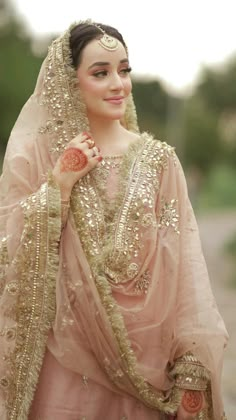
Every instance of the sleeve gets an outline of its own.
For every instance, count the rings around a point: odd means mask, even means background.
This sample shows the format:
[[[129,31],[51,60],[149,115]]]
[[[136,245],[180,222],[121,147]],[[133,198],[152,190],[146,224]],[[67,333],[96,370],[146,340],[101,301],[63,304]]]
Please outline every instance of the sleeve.
[[[228,338],[224,323],[219,312],[212,292],[205,260],[203,255],[197,223],[188,195],[186,182],[182,167],[176,155],[173,153],[162,176],[157,207],[159,230],[159,242],[165,250],[165,262],[168,266],[168,272],[172,282],[169,294],[174,302],[174,327],[172,347],[170,353],[170,374],[174,378],[175,388],[190,389],[210,392],[209,406],[216,417],[205,417],[208,418],[221,419],[223,415],[223,409],[220,388],[220,383],[223,359],[223,351]]]
[[[13,415],[14,410],[18,409],[25,397],[24,395],[26,388],[31,394],[36,386],[45,350],[49,330],[54,320],[56,305],[56,280],[59,261],[58,249],[61,235],[61,202],[60,191],[50,175],[47,180],[43,183],[37,191],[15,204],[14,209],[9,208],[5,226],[6,235],[1,239],[1,247],[0,270],[1,274],[0,285],[0,357],[2,361],[0,365],[0,418],[4,417],[6,406],[9,413]],[[2,218],[4,212],[2,208]]]
[[[175,381],[175,386],[181,389],[186,390],[206,391],[210,378],[209,372],[195,356],[190,352],[189,352],[175,360],[174,366],[171,371],[171,374]]]

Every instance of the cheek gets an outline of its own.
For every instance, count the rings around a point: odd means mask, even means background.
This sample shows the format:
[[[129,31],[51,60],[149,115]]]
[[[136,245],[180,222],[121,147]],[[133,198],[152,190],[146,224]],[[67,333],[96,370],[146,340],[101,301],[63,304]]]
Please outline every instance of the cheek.
[[[94,95],[92,94],[96,93],[97,89],[93,81],[89,80],[85,80],[81,79],[79,82],[79,87],[81,92],[84,96]]]
[[[132,83],[130,79],[128,78],[124,80],[123,85],[126,95],[129,95],[132,90]]]
[[[85,81],[81,81],[79,84],[81,95],[85,104],[88,108],[93,108],[95,104],[97,99],[101,99],[100,98],[102,94],[100,87],[92,81],[91,80],[87,80]]]
[[[82,72],[78,70],[77,72],[78,84],[79,89],[84,99],[88,99],[92,96],[97,94],[99,91],[99,87],[95,80],[94,80],[91,78],[84,75],[83,72]]]

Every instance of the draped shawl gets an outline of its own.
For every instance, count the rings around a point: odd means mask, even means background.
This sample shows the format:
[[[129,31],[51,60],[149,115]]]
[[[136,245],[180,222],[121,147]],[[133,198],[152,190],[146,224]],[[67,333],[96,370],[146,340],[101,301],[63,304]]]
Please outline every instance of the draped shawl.
[[[51,175],[51,171],[59,155],[74,136],[89,128],[85,107],[81,98],[70,56],[69,31],[54,41],[42,66],[34,93],[23,108],[13,129],[8,144],[0,184],[1,207],[0,212],[1,251],[0,262],[0,418],[10,420],[27,418],[45,353],[46,345],[62,365],[92,379],[117,393],[134,396],[148,406],[166,413],[175,413],[180,401],[180,395],[176,380],[181,374],[188,375],[196,387],[200,380],[208,380],[209,406],[203,418],[219,420],[224,417],[220,390],[220,381],[223,349],[227,340],[227,334],[212,294],[195,219],[188,197],[184,174],[173,148],[145,133],[121,156],[105,157],[103,162],[75,185],[72,192],[70,214],[66,225],[62,231],[60,192]],[[127,103],[125,118],[121,122],[127,129],[138,132],[135,109],[131,95]]]

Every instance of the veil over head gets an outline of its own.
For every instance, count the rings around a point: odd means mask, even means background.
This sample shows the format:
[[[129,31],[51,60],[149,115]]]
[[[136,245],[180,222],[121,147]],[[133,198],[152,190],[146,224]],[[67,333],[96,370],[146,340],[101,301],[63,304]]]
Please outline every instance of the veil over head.
[[[34,93],[24,106],[12,131],[7,147],[0,184],[1,207],[0,212],[1,253],[0,258],[0,408],[0,419],[26,420],[36,387],[45,352],[46,346],[63,366],[80,374],[88,376],[98,383],[122,395],[132,395],[149,407],[168,413],[175,413],[181,395],[175,390],[174,381],[169,372],[176,359],[191,350],[207,369],[211,382],[213,415],[215,420],[221,420],[220,374],[223,348],[227,339],[225,328],[212,296],[194,217],[188,200],[186,186],[181,167],[173,149],[145,134],[129,150],[122,163],[121,178],[115,202],[103,201],[94,176],[90,174],[75,186],[71,199],[71,211],[67,225],[61,233],[61,201],[60,192],[51,175],[52,168],[69,141],[81,132],[89,130],[86,108],[81,96],[75,70],[72,65],[69,41],[71,28],[52,43],[41,68]],[[124,119],[120,122],[129,130],[139,132],[133,99],[131,94],[128,99]],[[148,289],[137,294],[137,284],[141,288],[145,282]],[[120,270],[122,279],[116,274]],[[110,188],[114,185],[111,177]]]

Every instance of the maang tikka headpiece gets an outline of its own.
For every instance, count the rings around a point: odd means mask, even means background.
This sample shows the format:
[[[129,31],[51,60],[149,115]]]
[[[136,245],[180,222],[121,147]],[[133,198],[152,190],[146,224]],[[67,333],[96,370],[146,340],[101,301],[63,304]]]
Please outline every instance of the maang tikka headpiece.
[[[100,45],[105,49],[109,51],[114,51],[118,49],[118,47],[119,43],[117,39],[107,34],[101,27],[101,26],[89,20],[88,23],[94,26],[100,30],[102,34],[102,36],[98,41],[99,45]]]

